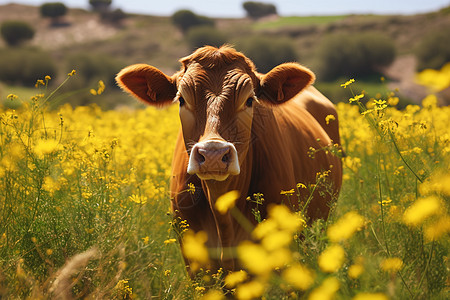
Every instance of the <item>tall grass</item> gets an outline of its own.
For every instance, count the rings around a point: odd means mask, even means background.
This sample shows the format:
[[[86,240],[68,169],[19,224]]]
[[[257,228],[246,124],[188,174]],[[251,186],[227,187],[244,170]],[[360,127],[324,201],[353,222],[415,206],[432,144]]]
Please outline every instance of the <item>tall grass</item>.
[[[45,108],[52,101],[51,92],[47,90],[48,80],[38,84],[37,96],[29,100],[10,95],[8,101],[21,101],[21,107],[14,110],[2,107],[0,133],[0,297],[8,299],[38,298],[163,299],[221,299],[224,293],[231,293],[241,299],[263,296],[267,299],[387,299],[444,299],[447,295],[449,218],[448,214],[450,149],[449,107],[437,107],[434,96],[427,97],[422,107],[410,105],[401,111],[395,108],[397,99],[390,93],[363,105],[357,94],[348,93],[354,104],[338,104],[343,147],[346,153],[342,191],[329,219],[306,226],[301,213],[292,213],[281,207],[274,207],[253,233],[256,241],[244,243],[235,250],[246,270],[229,274],[200,270],[196,281],[188,278],[176,239],[181,230],[192,249],[203,249],[204,235],[191,233],[182,221],[173,222],[170,215],[168,183],[172,153],[179,125],[176,106],[164,111],[154,109],[103,111],[96,106],[72,108],[66,104],[54,111]],[[279,191],[295,200],[298,189],[307,188],[300,183],[290,191]],[[270,201],[261,195],[249,195],[252,201]],[[227,209],[232,209],[232,196],[228,195]]]

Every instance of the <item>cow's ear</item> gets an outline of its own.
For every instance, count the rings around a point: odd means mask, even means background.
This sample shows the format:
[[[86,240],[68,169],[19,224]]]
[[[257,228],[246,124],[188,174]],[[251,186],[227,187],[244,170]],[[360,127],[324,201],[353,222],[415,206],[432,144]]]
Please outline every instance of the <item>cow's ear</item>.
[[[285,63],[274,68],[266,74],[260,76],[260,90],[258,94],[258,99],[274,104],[279,104],[288,101],[306,87],[313,83],[315,79],[315,75],[307,68],[295,63]]]
[[[139,99],[149,104],[157,106],[163,106],[171,103],[176,95],[176,89],[174,80],[155,67],[144,64],[137,64],[126,67],[116,75],[116,81],[121,88]]]

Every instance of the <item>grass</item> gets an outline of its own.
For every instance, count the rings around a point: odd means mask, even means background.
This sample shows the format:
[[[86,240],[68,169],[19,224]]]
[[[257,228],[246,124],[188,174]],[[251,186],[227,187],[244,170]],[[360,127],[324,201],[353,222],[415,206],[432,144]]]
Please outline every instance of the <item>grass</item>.
[[[240,299],[264,296],[266,299],[443,299],[448,296],[449,198],[450,133],[448,128],[449,107],[437,107],[433,96],[429,96],[422,107],[411,105],[402,110],[395,109],[396,98],[389,93],[380,93],[379,102],[371,101],[365,106],[358,101],[337,106],[340,119],[342,141],[347,156],[344,159],[343,189],[328,221],[319,221],[304,228],[302,215],[278,208],[271,211],[268,218],[255,228],[256,242],[242,244],[236,250],[247,272],[227,274],[204,270],[192,281],[187,277],[177,239],[184,231],[186,244],[200,250],[194,252],[192,259],[199,259],[199,265],[205,257],[195,257],[195,254],[214,250],[205,249],[201,235],[193,235],[182,220],[172,220],[169,211],[170,162],[179,125],[176,106],[164,111],[151,109],[103,111],[96,106],[73,108],[65,104],[55,110],[45,109],[54,100],[43,85],[35,94],[44,95],[25,100],[16,110],[2,108],[0,125],[0,297],[7,299],[67,296],[68,298],[100,298],[101,299],[221,299],[222,290],[233,290]],[[343,89],[353,98],[361,89],[353,84]],[[301,183],[284,195],[296,199],[297,189],[304,188]],[[318,174],[318,182],[326,179],[326,173]]]

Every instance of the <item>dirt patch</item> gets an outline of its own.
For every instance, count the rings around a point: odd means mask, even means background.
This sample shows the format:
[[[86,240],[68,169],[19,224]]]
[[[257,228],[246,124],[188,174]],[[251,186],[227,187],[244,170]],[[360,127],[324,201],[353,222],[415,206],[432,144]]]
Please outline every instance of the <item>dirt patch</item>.
[[[382,71],[387,77],[393,81],[389,83],[388,87],[392,90],[398,90],[401,95],[410,99],[415,103],[419,104],[423,98],[427,95],[427,90],[425,87],[415,83],[415,78],[417,63],[417,61],[414,55],[403,55],[405,56],[400,56],[387,68]]]

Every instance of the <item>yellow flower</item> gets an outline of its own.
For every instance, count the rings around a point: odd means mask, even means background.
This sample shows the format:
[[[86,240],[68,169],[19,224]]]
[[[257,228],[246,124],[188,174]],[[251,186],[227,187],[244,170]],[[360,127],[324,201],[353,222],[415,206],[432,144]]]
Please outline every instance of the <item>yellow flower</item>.
[[[325,119],[327,125],[328,124],[331,122],[336,120],[335,116],[330,114],[331,115],[327,115]]]
[[[147,245],[149,242],[149,237],[147,236],[143,238],[142,239],[144,244]]]
[[[345,253],[343,248],[339,245],[335,244],[328,247],[321,253],[318,259],[319,267],[320,267],[322,271],[331,273],[334,272],[338,271],[341,267],[345,259]]]
[[[45,80],[47,81],[51,80],[51,78],[48,74],[46,77],[45,75]]]
[[[329,277],[331,278],[326,278],[320,286],[312,291],[308,298],[308,300],[329,300],[334,299],[334,294],[338,291],[340,286],[339,281],[338,279],[334,277]]]
[[[234,206],[235,202],[240,196],[239,192],[240,191],[234,190],[224,194],[218,198],[215,204],[215,207],[218,212],[222,214],[226,214],[230,208],[231,209]]]
[[[446,215],[445,215],[437,221],[425,226],[424,231],[424,236],[427,241],[435,241],[442,237],[444,235],[450,232],[450,217]]]
[[[388,258],[383,260],[380,265],[381,269],[387,272],[396,272],[402,269],[403,265],[403,263],[401,259],[399,258],[393,257],[395,258]]]
[[[138,195],[133,194],[135,195],[130,196],[129,199],[130,201],[140,204],[145,204],[147,201],[147,197]]]
[[[360,293],[356,295],[352,300],[388,300],[388,297],[385,295],[381,293]]]
[[[195,185],[192,183],[188,183],[188,192],[193,195],[195,192]]]
[[[18,96],[14,94],[9,94],[7,97],[7,99],[12,101],[18,98]]]
[[[280,193],[281,195],[285,195],[289,196],[293,195],[295,191],[293,190],[295,189],[292,189],[290,190],[285,191],[283,189]]]
[[[236,290],[236,295],[237,299],[243,300],[246,299],[252,299],[259,298],[264,292],[264,284],[258,281],[255,280],[250,282],[239,285]]]
[[[33,151],[39,158],[43,158],[46,155],[48,155],[58,151],[62,149],[62,145],[60,145],[58,141],[50,139],[46,140],[42,139],[37,142],[35,147],[34,147]]]
[[[164,244],[168,245],[166,244],[171,244],[176,242],[176,239],[172,238],[170,239],[168,239],[164,241]]]
[[[208,251],[205,244],[208,238],[206,233],[202,231],[195,233],[191,230],[189,230],[183,235],[182,244],[182,249],[184,254],[187,258],[197,262],[201,264],[206,264],[209,260],[209,256]]]
[[[341,87],[345,88],[351,84],[351,83],[355,82],[355,79],[351,79],[349,80],[343,84],[341,84]]]
[[[240,283],[244,282],[248,277],[247,273],[245,271],[241,270],[239,271],[233,272],[227,275],[224,280],[225,281],[225,285],[229,288],[232,288],[236,286]]]
[[[334,224],[329,227],[327,231],[327,235],[332,242],[337,242],[349,239],[356,231],[360,230],[364,223],[364,218],[354,211],[350,211],[342,217]]]
[[[171,272],[172,271],[168,269],[164,271],[164,276],[170,276]]]
[[[273,219],[281,230],[285,230],[292,233],[302,228],[302,226],[306,223],[299,215],[292,212],[284,205],[273,205],[268,208],[268,214],[269,218]]]
[[[222,292],[218,290],[210,290],[200,298],[202,299],[200,300],[221,300],[225,299],[225,298]]]
[[[348,276],[353,279],[357,279],[363,273],[364,269],[363,265],[359,264],[353,264],[355,265],[351,265],[348,270]]]
[[[426,69],[416,75],[416,80],[419,84],[427,86],[434,91],[438,92],[443,90],[450,86],[450,63],[446,63],[440,70]]]
[[[291,266],[284,270],[282,274],[282,278],[289,284],[295,288],[303,291],[309,289],[314,282],[315,276],[313,272],[304,266],[300,264],[296,264]]]
[[[57,181],[53,180],[53,178],[49,176],[47,176],[44,178],[44,182],[42,186],[42,187],[45,191],[49,192],[50,195],[53,195],[55,191],[60,189],[60,186]]]
[[[418,226],[424,222],[430,216],[439,212],[441,208],[441,204],[439,198],[433,195],[425,198],[419,199],[408,208],[405,212],[403,216],[403,222],[408,225],[413,226]]]
[[[68,74],[69,77],[76,75],[76,70],[73,70],[69,73]]]
[[[239,258],[245,268],[251,273],[261,275],[271,273],[272,267],[269,260],[269,256],[265,249],[259,245],[253,243],[249,241],[244,241],[239,245],[237,250]],[[266,263],[260,263],[264,261]]]
[[[364,96],[364,94],[358,94],[360,95],[355,95],[354,97],[349,99],[349,103],[356,102],[363,98]]]
[[[47,249],[46,252],[47,256],[49,256],[53,254],[53,250],[51,249]]]

